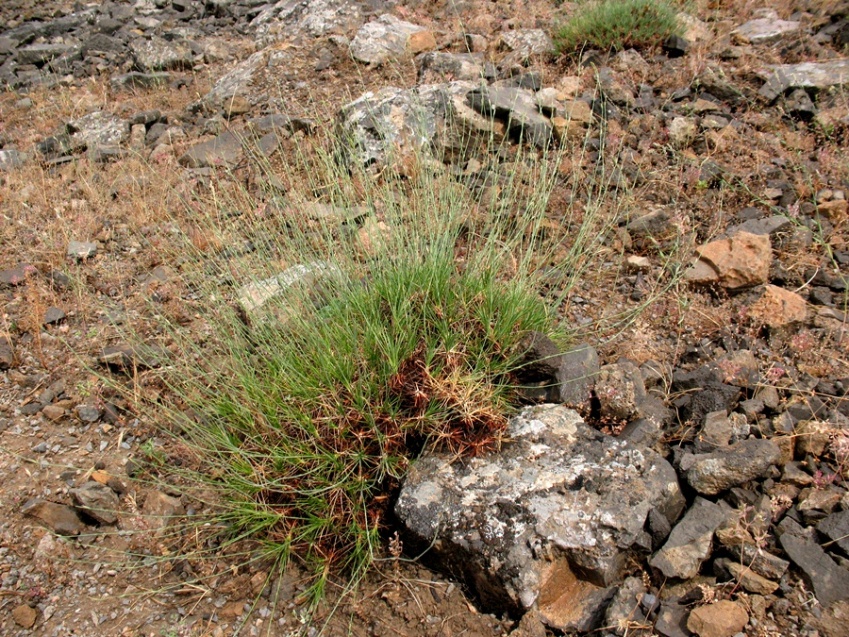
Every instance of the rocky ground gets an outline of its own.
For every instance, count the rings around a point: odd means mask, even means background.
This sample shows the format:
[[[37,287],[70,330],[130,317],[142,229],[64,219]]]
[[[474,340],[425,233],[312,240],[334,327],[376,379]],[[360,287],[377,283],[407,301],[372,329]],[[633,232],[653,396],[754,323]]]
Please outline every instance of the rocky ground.
[[[575,5],[545,1],[285,0],[141,0],[95,4],[10,1],[0,4],[0,270],[0,504],[0,632],[5,635],[194,635],[257,634],[452,635],[578,633],[616,636],[849,635],[849,247],[847,233],[849,178],[849,4],[838,1],[689,3],[684,32],[658,49],[557,58],[549,34]],[[337,123],[354,141],[347,160],[401,171],[419,136],[410,134],[422,107],[427,115],[423,138],[451,158],[451,174],[470,189],[497,189],[511,158],[471,156],[441,125],[451,117],[473,135],[507,137],[515,148],[566,148],[561,171],[589,175],[598,163],[617,158],[607,194],[620,217],[604,240],[601,261],[562,309],[587,343],[559,354],[541,337],[532,349],[547,359],[525,380],[545,388],[527,398],[571,405],[528,412],[511,424],[515,445],[499,457],[440,469],[439,459],[422,462],[399,497],[396,510],[406,554],[431,546],[426,566],[405,560],[396,540],[373,574],[351,595],[335,589],[318,617],[305,616],[298,569],[281,574],[222,551],[197,560],[203,538],[185,537],[178,521],[197,512],[200,503],[146,480],[143,460],[180,461],[169,436],[101,380],[110,363],[140,354],[119,349],[123,324],[145,325],[146,301],[190,324],[164,249],[176,209],[211,204],[210,190],[237,183],[262,198],[288,187],[252,170],[257,156],[273,166],[323,127]],[[604,318],[650,300],[636,321],[612,331]],[[555,192],[548,231],[570,236],[556,205],[581,193]],[[657,299],[653,296],[677,263],[684,274]],[[400,151],[400,159],[385,156],[386,138]],[[492,483],[493,467],[510,481]]]

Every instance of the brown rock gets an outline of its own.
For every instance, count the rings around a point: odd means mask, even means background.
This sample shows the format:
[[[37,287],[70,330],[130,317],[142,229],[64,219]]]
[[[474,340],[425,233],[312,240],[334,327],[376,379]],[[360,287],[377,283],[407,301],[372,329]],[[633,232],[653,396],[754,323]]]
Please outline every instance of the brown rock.
[[[437,42],[432,32],[424,30],[416,32],[410,35],[407,44],[408,51],[412,54],[417,54],[426,51],[437,49]]]
[[[687,628],[700,637],[730,637],[742,631],[749,619],[747,611],[740,605],[731,601],[724,600],[708,605],[699,607],[692,611],[687,621]]]
[[[41,412],[45,417],[54,422],[59,420],[67,414],[65,409],[57,405],[46,405]]]
[[[20,626],[24,628],[29,629],[33,627],[37,618],[37,611],[28,605],[22,604],[12,609],[12,616],[15,622]]]
[[[817,204],[817,211],[827,217],[831,222],[836,224],[845,220],[847,216],[847,210],[849,210],[849,202],[845,200],[834,200]]]
[[[11,340],[9,337],[0,336],[0,370],[4,370],[15,366],[16,360]]]
[[[149,519],[152,526],[161,529],[165,528],[171,521],[175,517],[183,514],[185,511],[183,506],[179,499],[168,495],[158,491],[150,491],[147,495],[142,510],[143,514]]]
[[[751,593],[763,595],[768,595],[774,592],[778,589],[779,584],[756,573],[749,567],[741,563],[726,559],[717,560],[720,565],[726,569],[742,588]]]
[[[615,591],[613,587],[603,588],[579,578],[574,574],[565,560],[560,560],[552,564],[541,588],[538,604],[540,620],[546,625],[558,631],[591,631],[597,628],[602,618],[605,607]]]
[[[730,238],[714,241],[697,248],[699,260],[684,277],[693,284],[717,284],[732,291],[761,284],[767,281],[772,258],[771,244],[768,236],[756,235],[745,232],[739,232]]]
[[[21,510],[22,514],[38,519],[59,535],[78,535],[85,530],[85,526],[74,509],[66,505],[46,501],[36,498],[25,503]]]
[[[807,303],[800,295],[776,286],[766,284],[760,297],[749,309],[749,315],[752,320],[760,324],[774,328],[783,327],[795,323],[803,323],[807,318]]]

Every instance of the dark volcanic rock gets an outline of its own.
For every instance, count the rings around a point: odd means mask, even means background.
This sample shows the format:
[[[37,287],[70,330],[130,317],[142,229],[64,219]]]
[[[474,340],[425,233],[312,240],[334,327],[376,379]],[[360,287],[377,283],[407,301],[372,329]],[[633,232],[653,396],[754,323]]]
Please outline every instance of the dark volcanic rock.
[[[102,524],[114,524],[118,518],[119,501],[116,494],[109,486],[96,482],[90,481],[75,489],[71,489],[71,494],[77,504],[90,516]]]
[[[697,575],[703,561],[710,556],[713,536],[716,529],[726,521],[728,515],[723,508],[716,504],[702,498],[696,498],[695,502],[682,519],[673,529],[665,545],[649,561],[651,566],[661,571],[665,577],[687,579]]]
[[[779,537],[781,546],[794,564],[800,568],[807,582],[813,589],[815,595],[823,606],[828,606],[833,603],[842,600],[849,599],[849,571],[835,563],[818,544],[808,539],[786,532]]]
[[[685,472],[686,478],[690,485],[700,493],[707,495],[715,495],[729,488],[763,476],[769,467],[778,461],[781,455],[779,447],[771,440],[749,439],[737,443],[727,448],[708,454],[686,455],[681,458],[681,470]]]

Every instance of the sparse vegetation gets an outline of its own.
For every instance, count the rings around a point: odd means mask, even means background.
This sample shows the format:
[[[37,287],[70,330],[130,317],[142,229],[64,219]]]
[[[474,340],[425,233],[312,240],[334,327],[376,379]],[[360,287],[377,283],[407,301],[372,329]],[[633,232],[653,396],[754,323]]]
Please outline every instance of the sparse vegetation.
[[[655,2],[651,0],[599,0],[580,5],[566,22],[555,29],[554,38],[559,54],[568,54],[590,48],[605,50],[622,50],[628,48],[641,48],[659,45],[666,38],[678,32],[679,28],[675,7],[665,1]]]

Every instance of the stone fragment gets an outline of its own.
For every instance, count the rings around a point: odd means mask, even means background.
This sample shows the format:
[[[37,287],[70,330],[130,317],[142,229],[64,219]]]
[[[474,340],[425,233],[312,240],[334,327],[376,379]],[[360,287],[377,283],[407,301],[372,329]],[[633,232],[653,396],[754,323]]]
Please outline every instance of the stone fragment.
[[[793,228],[793,222],[787,217],[780,214],[760,219],[751,219],[737,225],[731,226],[726,230],[726,234],[730,237],[741,232],[745,232],[756,235],[768,235],[775,242],[783,232],[784,234]]]
[[[83,511],[101,524],[114,524],[118,519],[119,501],[114,491],[110,487],[90,480],[79,487],[70,491],[74,500]]]
[[[37,610],[26,604],[21,604],[12,609],[12,616],[15,622],[20,626],[26,629],[30,629],[35,625],[37,618]]]
[[[173,76],[169,73],[163,72],[149,73],[145,73],[134,71],[115,75],[110,78],[110,86],[115,90],[141,88],[148,88],[167,85],[172,82]]]
[[[560,351],[556,344],[544,333],[533,331],[524,337],[518,347],[518,351],[522,352],[517,375],[523,382],[554,381],[563,363]]]
[[[56,307],[50,306],[45,312],[42,323],[45,325],[50,325],[59,323],[63,321],[66,317],[66,313],[61,309]]]
[[[640,603],[647,591],[642,578],[636,577],[628,577],[618,588],[606,610],[604,625],[617,635],[625,636],[628,624],[633,622],[646,624],[646,619],[644,611],[641,607]]]
[[[747,543],[740,546],[739,562],[751,568],[753,572],[768,579],[775,580],[780,580],[787,570],[789,566],[789,562],[760,548],[753,543]]]
[[[138,38],[131,41],[130,46],[137,69],[142,72],[149,72],[191,69],[194,59],[193,52],[187,44],[179,41],[167,41],[158,37],[154,37],[149,40]]]
[[[263,47],[280,40],[289,38],[293,39],[306,36],[315,38],[333,34],[341,34],[346,33],[362,24],[364,16],[362,11],[367,4],[353,0],[279,0],[275,3],[264,4],[259,12],[250,23],[259,46]]]
[[[641,374],[636,366],[630,362],[624,361],[620,363],[602,366],[596,377],[594,391],[600,405],[600,417],[606,420],[616,422],[626,422],[632,420],[640,415],[640,405],[645,399],[646,395]]]
[[[104,111],[96,111],[67,123],[66,127],[76,148],[116,147],[122,144],[129,138],[130,128],[129,122]]]
[[[654,625],[655,632],[663,637],[691,637],[692,633],[686,629],[686,622],[688,614],[688,609],[684,606],[671,602],[663,602]]]
[[[599,627],[608,603],[615,592],[614,586],[605,588],[579,578],[572,572],[567,563],[562,563],[551,570],[551,576],[542,586],[543,593],[537,603],[540,618],[545,625],[554,630],[566,632],[576,631],[584,633],[593,631]]]
[[[727,600],[721,600],[714,603],[698,607],[691,611],[687,621],[687,628],[699,637],[732,637],[743,630],[750,620],[747,611],[738,603]]]
[[[42,43],[40,44],[34,44],[21,48],[17,49],[17,62],[22,65],[29,64],[40,66],[58,59],[74,50],[72,45],[57,43]]]
[[[817,525],[817,530],[840,548],[846,556],[849,556],[849,510],[844,510],[839,512],[829,515],[820,521]]]
[[[184,515],[185,511],[180,499],[155,490],[147,492],[145,499],[142,512],[146,517],[150,525],[157,529],[164,529],[179,516]]]
[[[84,260],[92,257],[96,255],[98,250],[98,244],[94,242],[69,241],[66,251],[66,255],[71,258],[79,260]]]
[[[688,117],[676,117],[668,124],[668,134],[669,140],[675,147],[680,149],[687,148],[693,141],[698,133],[698,124],[696,118]]]
[[[367,64],[377,65],[396,59],[407,53],[419,53],[436,47],[436,42],[433,34],[423,27],[401,20],[390,14],[383,14],[375,20],[364,24],[358,31],[351,43],[350,47],[351,53],[355,60]]]
[[[796,452],[799,457],[803,458],[807,455],[818,457],[822,456],[829,444],[833,429],[829,423],[818,420],[802,420],[797,423],[795,428],[796,444]],[[807,416],[812,417],[810,413]]]
[[[508,129],[512,134],[533,144],[538,147],[546,147],[552,139],[553,129],[550,120],[540,113],[532,92],[518,87],[483,87],[474,90],[468,94],[469,103],[473,109],[485,116],[493,116],[505,121]]]
[[[807,304],[804,298],[794,292],[767,283],[763,288],[759,299],[749,307],[748,316],[751,320],[761,325],[765,325],[772,328],[779,328],[798,323],[804,323],[807,319]]]
[[[16,359],[11,339],[10,337],[0,335],[0,370],[5,370],[14,367],[16,363]]]
[[[618,581],[628,560],[645,551],[652,541],[644,529],[651,511],[656,510],[668,520],[675,520],[683,503],[674,471],[657,453],[601,434],[589,428],[574,411],[555,404],[526,409],[510,421],[507,433],[509,440],[497,454],[459,460],[439,454],[423,456],[412,465],[394,510],[404,527],[406,546],[430,547],[429,556],[473,586],[485,607],[521,612],[544,600],[558,600],[563,596],[555,582],[571,580],[566,568],[582,580],[602,589]]]
[[[693,284],[705,285],[716,284],[730,290],[737,290],[765,283],[768,279],[772,256],[771,244],[768,236],[754,235],[744,232],[740,232],[730,238],[714,241],[697,248],[699,259],[695,266],[685,274],[685,278]]]
[[[715,568],[727,570],[730,575],[742,588],[748,592],[761,595],[767,595],[771,594],[777,590],[779,586],[778,582],[763,577],[754,572],[754,570],[747,565],[725,558],[721,558],[715,561]]]
[[[810,62],[769,66],[765,74],[766,82],[758,94],[771,102],[791,88],[826,89],[830,87],[841,87],[849,83],[849,59],[843,58],[818,63]]]
[[[770,440],[758,439],[747,439],[739,442],[727,448],[708,454],[686,455],[681,458],[681,470],[685,472],[688,483],[702,495],[715,495],[729,488],[763,476],[770,467],[777,462],[780,456],[780,450],[776,444]]]
[[[710,555],[713,536],[717,528],[725,522],[727,515],[719,505],[702,498],[696,498],[693,505],[673,529],[666,543],[650,560],[649,564],[660,571],[667,577],[685,579],[691,578],[698,574],[700,566]]]
[[[25,515],[38,519],[59,535],[76,536],[85,531],[85,526],[75,510],[69,506],[43,500],[38,497],[25,503],[20,511]]]
[[[238,295],[238,301],[242,309],[251,317],[255,319],[259,317],[258,312],[275,298],[279,299],[288,292],[292,297],[289,303],[276,304],[273,309],[278,319],[284,319],[288,311],[296,312],[298,304],[323,279],[342,277],[341,271],[335,265],[325,262],[318,261],[293,266],[274,276],[263,280],[250,283],[240,289]]]
[[[471,53],[455,53],[435,51],[417,56],[418,80],[419,84],[434,84],[449,81],[475,81],[479,82],[495,76],[496,70],[488,64],[482,55]]]
[[[533,56],[552,54],[556,51],[553,41],[543,29],[517,29],[503,32],[500,37],[499,45],[515,54],[512,59],[519,62],[523,62]]]
[[[804,578],[821,604],[826,607],[837,601],[849,599],[849,571],[835,563],[818,544],[809,539],[786,532],[779,537],[779,543],[792,562],[801,570]]]
[[[557,373],[556,378],[560,386],[560,402],[573,407],[588,407],[595,381],[600,369],[598,353],[591,345],[584,343],[572,347],[561,355],[561,365]]]
[[[25,264],[21,264],[15,267],[0,272],[0,287],[15,287],[25,283],[28,276],[36,273],[37,269],[31,265]]]
[[[219,167],[232,167],[239,163],[243,157],[243,140],[241,136],[231,131],[226,131],[214,139],[196,144],[178,159],[180,165],[190,168]]]
[[[751,20],[743,24],[732,31],[732,36],[742,43],[763,44],[774,42],[780,39],[785,35],[798,32],[801,26],[800,22],[796,21],[789,21],[781,20],[775,17],[764,17]]]
[[[24,153],[15,149],[8,148],[0,150],[0,171],[9,171],[23,166],[28,158],[28,156]]]

